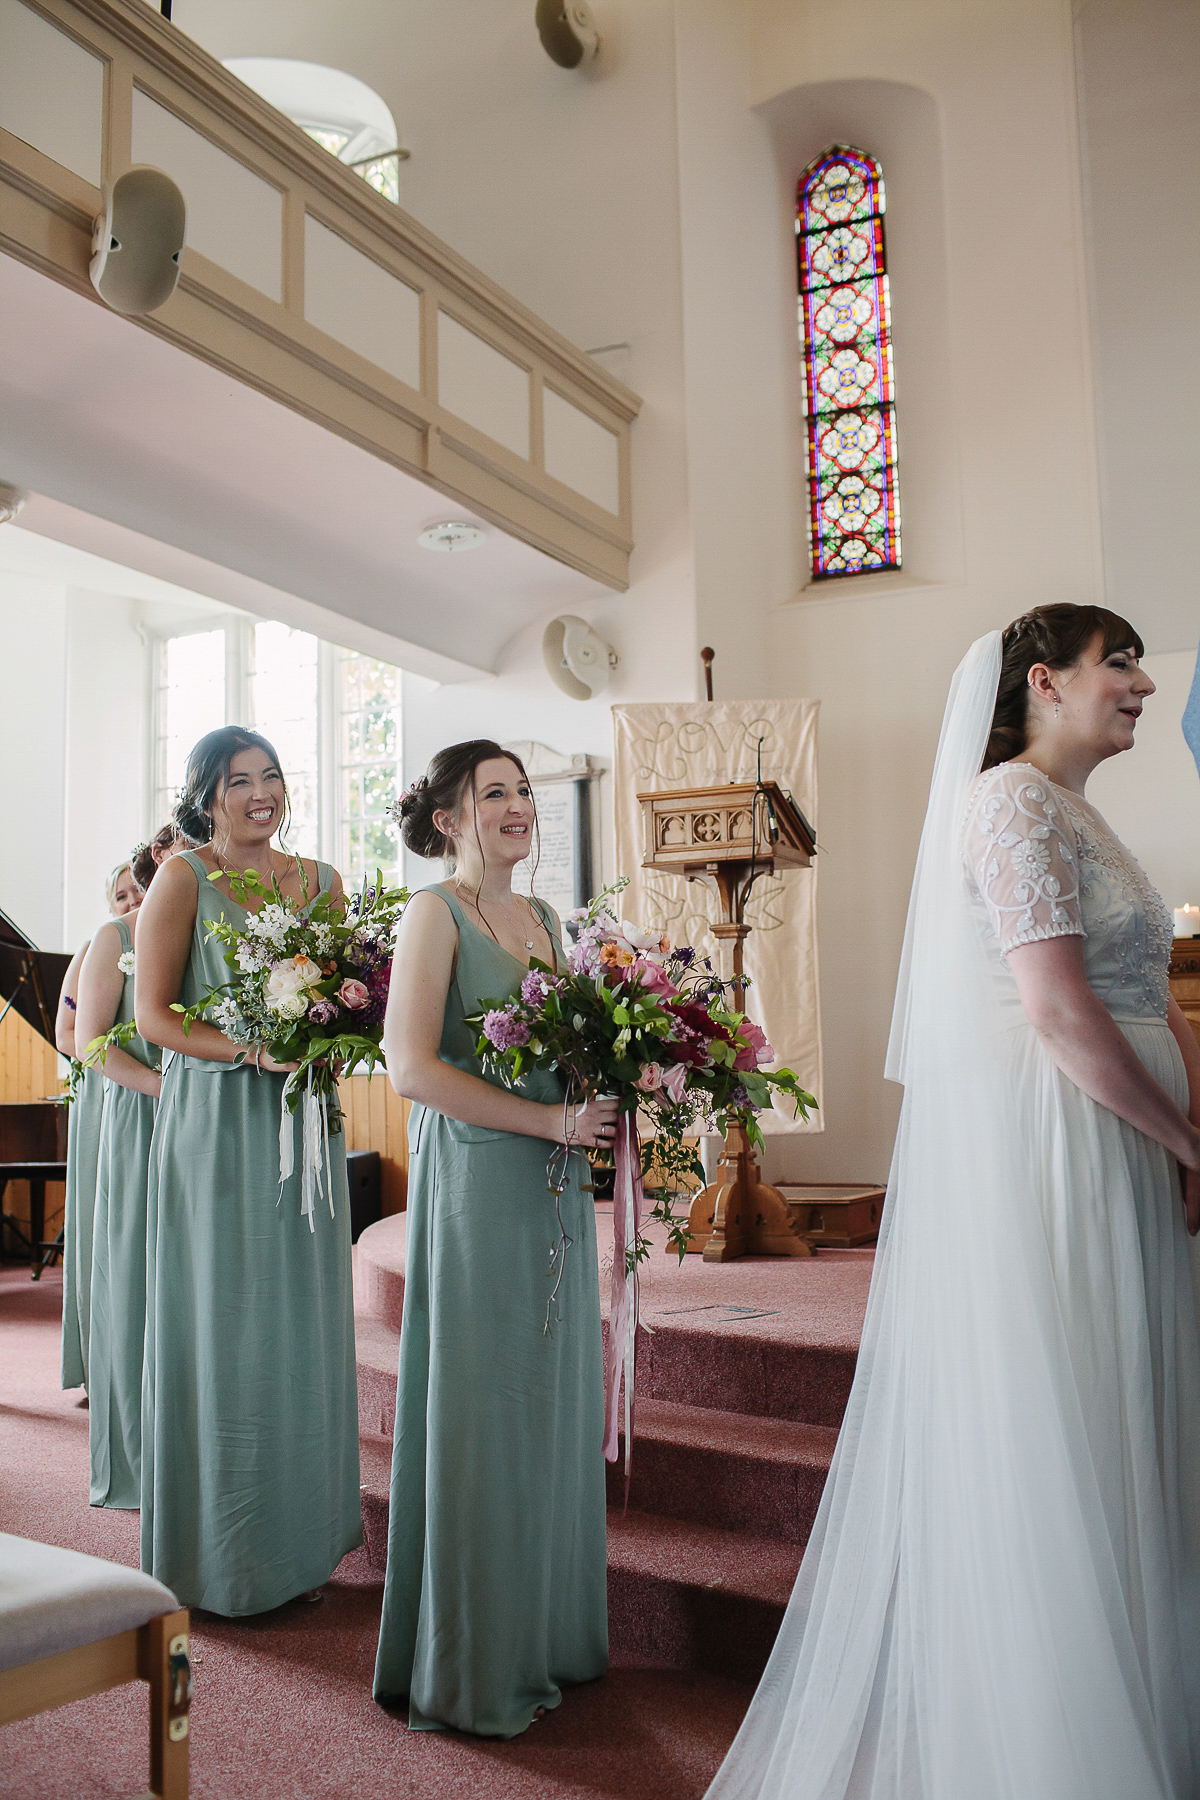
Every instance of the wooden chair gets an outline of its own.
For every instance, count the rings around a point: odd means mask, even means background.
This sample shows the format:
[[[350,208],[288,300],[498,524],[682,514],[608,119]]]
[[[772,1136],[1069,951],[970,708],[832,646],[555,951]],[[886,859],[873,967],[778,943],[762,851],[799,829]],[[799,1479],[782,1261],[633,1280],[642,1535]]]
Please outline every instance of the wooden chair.
[[[189,1782],[188,1714],[192,1685],[188,1648],[188,1613],[165,1586],[145,1574],[92,1557],[0,1533],[0,1726],[137,1679],[149,1683],[149,1792],[159,1800],[186,1800]]]

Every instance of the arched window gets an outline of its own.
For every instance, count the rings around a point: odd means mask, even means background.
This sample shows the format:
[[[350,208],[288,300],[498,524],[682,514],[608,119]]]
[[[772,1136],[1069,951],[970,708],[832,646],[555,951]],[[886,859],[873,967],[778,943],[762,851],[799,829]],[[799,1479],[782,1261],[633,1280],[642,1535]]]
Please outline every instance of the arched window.
[[[800,334],[804,368],[811,555],[813,579],[901,567],[901,547],[889,295],[883,223],[885,200],[881,164],[864,152],[836,143],[809,166],[798,183],[796,219]]]
[[[393,203],[399,204],[399,164],[409,153],[399,148],[393,116],[380,95],[353,75],[323,65],[283,58],[251,57],[228,59],[223,66],[297,124],[315,141],[366,180],[372,188]]]

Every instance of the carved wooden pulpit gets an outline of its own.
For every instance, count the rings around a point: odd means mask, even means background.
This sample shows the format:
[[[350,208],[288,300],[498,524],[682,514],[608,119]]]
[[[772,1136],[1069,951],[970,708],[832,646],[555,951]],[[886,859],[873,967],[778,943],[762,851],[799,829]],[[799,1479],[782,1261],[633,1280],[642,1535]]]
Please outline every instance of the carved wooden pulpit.
[[[714,937],[732,943],[732,971],[739,1009],[743,1003],[743,949],[751,927],[745,920],[745,908],[756,880],[779,870],[809,866],[816,847],[811,827],[789,796],[773,781],[638,794],[646,832],[643,866],[713,883],[722,915],[711,927]],[[710,1261],[727,1261],[747,1254],[812,1255],[812,1248],[797,1231],[801,1223],[780,1193],[760,1180],[758,1162],[742,1125],[729,1124],[715,1180],[694,1197],[689,1216],[689,1246]]]

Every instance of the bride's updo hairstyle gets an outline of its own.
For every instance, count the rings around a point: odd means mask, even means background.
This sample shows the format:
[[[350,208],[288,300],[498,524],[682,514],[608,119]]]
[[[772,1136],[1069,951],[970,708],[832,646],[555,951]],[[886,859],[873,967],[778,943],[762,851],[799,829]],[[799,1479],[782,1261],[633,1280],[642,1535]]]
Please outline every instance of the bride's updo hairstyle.
[[[414,854],[429,860],[454,856],[453,844],[434,824],[434,812],[444,810],[456,816],[461,810],[478,766],[486,760],[506,760],[514,764],[523,780],[529,781],[524,766],[519,757],[492,740],[471,740],[444,748],[433,757],[425,774],[407,789],[394,809],[404,843]]]
[[[197,846],[208,844],[214,838],[213,807],[229,777],[232,760],[243,750],[256,749],[262,752],[279,771],[284,793],[284,812],[279,831],[281,841],[291,819],[290,799],[275,748],[260,734],[247,728],[227,725],[208,733],[195,744],[188,757],[184,781],[171,818],[177,832]]]
[[[1142,638],[1126,619],[1101,606],[1058,603],[1038,607],[1014,620],[1003,633],[1001,670],[992,725],[981,769],[985,770],[1020,756],[1028,745],[1030,694],[1027,675],[1039,662],[1060,671],[1077,665],[1094,638],[1101,636],[1100,661],[1120,650],[1133,650],[1140,659],[1144,652]]]

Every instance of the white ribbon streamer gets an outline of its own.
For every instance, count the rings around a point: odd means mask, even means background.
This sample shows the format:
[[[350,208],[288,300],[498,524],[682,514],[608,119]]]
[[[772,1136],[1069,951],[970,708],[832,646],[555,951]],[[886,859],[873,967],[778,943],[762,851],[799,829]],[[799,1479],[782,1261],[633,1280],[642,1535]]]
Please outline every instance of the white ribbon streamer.
[[[330,1150],[327,1097],[314,1092],[314,1072],[310,1066],[306,1089],[299,1105],[301,1128],[301,1216],[308,1220],[310,1233],[315,1233],[315,1203],[325,1188],[331,1218],[335,1218]],[[289,1078],[282,1093],[279,1143],[280,1201],[286,1183],[294,1171],[294,1118],[288,1107]]]

